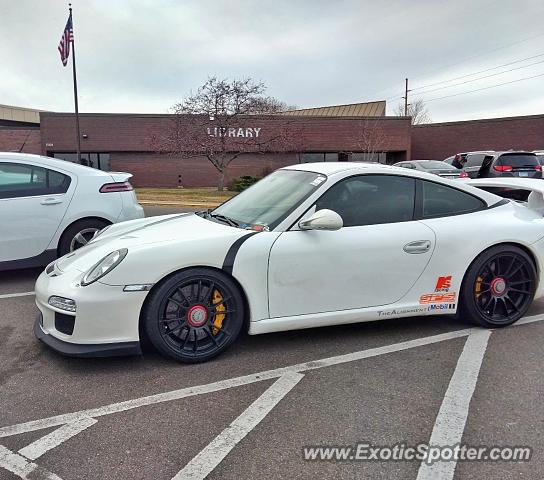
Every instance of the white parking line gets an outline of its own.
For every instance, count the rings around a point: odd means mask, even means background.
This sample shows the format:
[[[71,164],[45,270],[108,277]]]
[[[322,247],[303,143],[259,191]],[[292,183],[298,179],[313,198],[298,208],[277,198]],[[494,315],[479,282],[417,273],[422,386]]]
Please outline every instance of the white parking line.
[[[20,451],[36,458],[84,430],[96,422],[95,418],[160,403],[218,391],[267,380],[279,379],[208,446],[193,459],[178,475],[190,474],[194,477],[175,477],[175,480],[183,478],[205,478],[198,473],[211,472],[239,441],[245,437],[302,377],[301,373],[360,360],[463,337],[469,336],[452,378],[435,424],[437,433],[433,430],[431,442],[447,441],[451,445],[453,437],[461,438],[468,413],[469,404],[474,390],[487,341],[493,330],[470,328],[446,333],[302,363],[206,384],[138,398],[72,413],[64,414],[0,428],[0,438],[60,426],[57,430],[37,440]],[[15,453],[0,445],[0,466],[24,479],[36,478],[52,480],[61,480],[59,477],[26,460],[23,456]],[[544,313],[519,320],[514,326],[527,324],[544,320]],[[439,477],[428,473],[424,468],[421,472],[421,479],[428,478],[451,479],[455,468],[454,464],[451,472]],[[214,464],[212,456],[223,454],[220,460]]]
[[[76,422],[66,424],[32,443],[20,449],[18,453],[31,460],[35,460],[45,453],[63,443],[98,422],[96,419],[90,418],[84,418]]]
[[[14,453],[0,444],[0,466],[10,472],[24,480],[62,480],[60,477],[46,470],[34,463],[28,462],[23,456]]]
[[[0,299],[14,298],[17,297],[31,296],[35,295],[35,292],[33,291],[31,292],[14,293],[6,294],[0,294]]]
[[[436,419],[429,442],[429,446],[450,447],[461,442],[472,398],[491,332],[490,330],[477,330],[470,334],[463,349],[445,395]],[[437,461],[430,465],[422,461],[418,472],[417,480],[449,480],[453,478],[457,462],[453,459],[449,461]]]
[[[525,317],[517,321],[513,326],[523,325],[532,323],[544,320],[544,314],[536,314],[538,315],[528,316],[530,317]]]
[[[184,467],[172,480],[203,480],[213,471],[239,442],[264,419],[269,412],[297,385],[304,375],[297,373],[291,372],[282,376],[271,386],[222,432]]]
[[[94,418],[130,410],[141,407],[219,391],[226,389],[281,377],[282,375],[292,372],[303,372],[346,363],[435,343],[462,337],[469,335],[474,329],[466,329],[425,337],[380,347],[293,365],[202,385],[189,387],[112,404],[100,407],[46,418],[0,428],[0,438],[62,425],[76,421],[86,417]]]

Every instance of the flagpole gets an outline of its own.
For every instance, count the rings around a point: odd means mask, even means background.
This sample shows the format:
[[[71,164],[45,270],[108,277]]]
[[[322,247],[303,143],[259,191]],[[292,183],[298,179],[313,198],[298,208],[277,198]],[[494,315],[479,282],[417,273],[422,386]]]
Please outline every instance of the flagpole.
[[[79,118],[78,102],[77,81],[76,68],[74,35],[72,35],[72,41],[71,39],[72,49],[73,78],[74,95],[75,113],[76,130],[77,140],[77,162],[81,165],[81,140]],[[71,2],[69,5],[70,18],[72,19],[72,31],[73,29],[73,22]]]

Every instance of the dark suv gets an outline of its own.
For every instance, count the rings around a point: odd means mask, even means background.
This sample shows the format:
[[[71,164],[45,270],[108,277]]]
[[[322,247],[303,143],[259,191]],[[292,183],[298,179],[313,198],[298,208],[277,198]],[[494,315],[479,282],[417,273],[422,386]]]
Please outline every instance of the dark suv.
[[[508,152],[478,153],[469,153],[466,158],[466,162],[463,168],[463,173],[461,177],[479,178],[500,177],[515,177],[542,178],[542,167],[539,162],[537,157],[533,152],[517,151],[506,151]]]

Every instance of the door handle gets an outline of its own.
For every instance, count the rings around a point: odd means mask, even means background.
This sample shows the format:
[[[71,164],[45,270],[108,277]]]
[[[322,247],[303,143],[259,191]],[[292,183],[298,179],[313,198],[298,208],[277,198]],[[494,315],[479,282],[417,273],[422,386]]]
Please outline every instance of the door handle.
[[[417,240],[419,241],[414,241],[407,244],[402,248],[406,253],[413,254],[419,254],[427,252],[431,247],[431,241],[427,240]]]
[[[63,202],[63,199],[59,198],[51,197],[49,198],[43,199],[40,203],[43,205],[52,205],[59,204]]]

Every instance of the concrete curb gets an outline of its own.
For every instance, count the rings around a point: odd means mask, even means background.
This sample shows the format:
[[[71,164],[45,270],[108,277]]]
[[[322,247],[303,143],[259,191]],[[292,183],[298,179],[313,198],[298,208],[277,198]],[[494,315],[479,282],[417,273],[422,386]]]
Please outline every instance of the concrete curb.
[[[165,201],[156,201],[140,200],[139,203],[146,206],[176,206],[186,208],[214,208],[221,204],[219,203],[193,203],[187,202]]]

